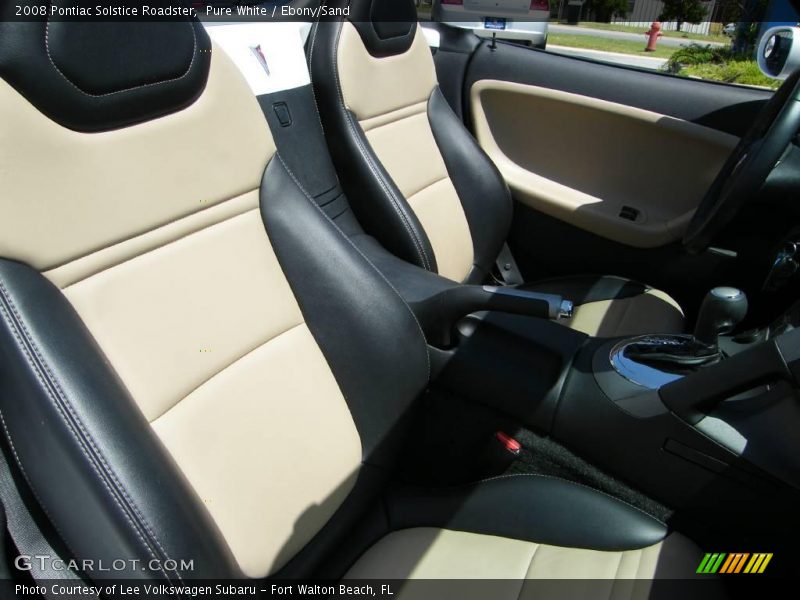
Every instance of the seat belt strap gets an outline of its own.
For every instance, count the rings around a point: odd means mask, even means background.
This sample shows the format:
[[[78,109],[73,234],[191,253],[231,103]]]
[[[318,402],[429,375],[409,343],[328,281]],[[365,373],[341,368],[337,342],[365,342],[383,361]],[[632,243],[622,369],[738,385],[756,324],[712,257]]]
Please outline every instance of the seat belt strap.
[[[504,243],[502,248],[496,260],[496,267],[502,282],[506,285],[520,285],[524,283],[521,273],[507,243]]]
[[[6,530],[10,536],[17,550],[19,556],[31,557],[30,562],[31,568],[28,572],[35,581],[59,579],[71,579],[80,580],[79,575],[68,569],[56,571],[51,568],[54,559],[60,558],[58,553],[47,540],[27,506],[15,482],[6,452],[5,444],[0,444],[0,502],[6,521]],[[40,561],[32,559],[36,556],[48,556],[51,560],[46,561],[44,570]],[[9,562],[8,567],[12,572],[6,575],[13,577],[13,564]],[[16,557],[5,557],[14,560]]]

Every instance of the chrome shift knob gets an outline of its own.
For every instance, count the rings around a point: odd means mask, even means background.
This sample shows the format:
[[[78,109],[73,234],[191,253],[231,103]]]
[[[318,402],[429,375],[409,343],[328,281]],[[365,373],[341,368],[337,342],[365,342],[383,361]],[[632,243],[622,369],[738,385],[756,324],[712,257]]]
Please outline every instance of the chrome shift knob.
[[[723,286],[713,288],[706,296],[701,305],[694,332],[694,336],[697,340],[710,346],[716,346],[719,335],[730,332],[743,320],[746,315],[748,307],[747,297],[743,291],[732,287]]]

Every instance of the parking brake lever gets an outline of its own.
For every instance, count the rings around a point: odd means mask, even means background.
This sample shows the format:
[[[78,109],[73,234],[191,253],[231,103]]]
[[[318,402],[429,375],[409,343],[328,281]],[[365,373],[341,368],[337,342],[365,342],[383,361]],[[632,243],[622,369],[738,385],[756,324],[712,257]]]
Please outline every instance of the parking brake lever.
[[[555,320],[569,318],[573,316],[573,303],[559,295],[533,292],[511,287],[468,285],[460,285],[445,290],[421,302],[422,313],[429,316],[423,326],[430,342],[438,346],[445,347],[450,346],[452,332],[456,323],[462,318],[470,313],[489,310]]]
[[[486,297],[487,309],[551,319],[568,319],[573,316],[574,308],[573,302],[564,298],[560,295],[532,292],[512,287],[480,286]],[[535,307],[531,304],[539,304]]]

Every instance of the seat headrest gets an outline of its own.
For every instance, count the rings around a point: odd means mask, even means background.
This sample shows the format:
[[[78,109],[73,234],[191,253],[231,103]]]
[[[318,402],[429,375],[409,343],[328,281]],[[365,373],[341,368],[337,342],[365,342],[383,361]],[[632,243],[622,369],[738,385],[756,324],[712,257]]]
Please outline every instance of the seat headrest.
[[[90,132],[105,131],[147,121],[179,110],[192,103],[204,89],[207,80],[211,56],[211,42],[202,25],[195,19],[187,17],[180,20],[148,21],[119,20],[115,21],[81,20],[46,17],[22,21],[6,13],[13,7],[5,2],[5,8],[0,9],[0,76],[40,111],[58,123],[74,130]],[[61,7],[81,2],[59,2]]]
[[[366,48],[371,55],[378,57],[382,57],[405,53],[410,48],[416,34],[417,10],[413,0],[349,0],[350,12],[349,19],[357,30]]]

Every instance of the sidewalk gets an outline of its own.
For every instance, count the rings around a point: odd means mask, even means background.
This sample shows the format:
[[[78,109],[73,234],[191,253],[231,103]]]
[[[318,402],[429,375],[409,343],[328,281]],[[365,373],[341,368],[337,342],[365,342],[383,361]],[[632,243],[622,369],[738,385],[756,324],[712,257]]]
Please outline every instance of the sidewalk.
[[[646,40],[643,28],[640,33],[636,33],[634,28],[631,33],[615,31],[550,23],[549,26],[549,31],[555,33],[570,34],[621,40],[642,42],[644,44]],[[693,43],[702,45],[723,46],[726,44],[718,42],[707,41],[662,36],[658,42],[659,45],[680,47],[689,45]]]
[[[653,70],[658,70],[667,63],[667,59],[659,58],[612,52],[548,44],[547,50],[552,52],[569,56],[575,56],[605,61],[611,63],[642,68]]]

